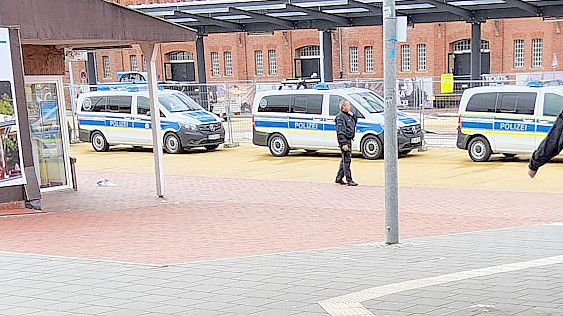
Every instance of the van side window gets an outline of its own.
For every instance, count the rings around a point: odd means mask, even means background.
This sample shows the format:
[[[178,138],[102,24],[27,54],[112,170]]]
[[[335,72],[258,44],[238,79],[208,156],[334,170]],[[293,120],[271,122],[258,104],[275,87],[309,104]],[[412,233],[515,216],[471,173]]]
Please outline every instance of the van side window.
[[[497,110],[497,113],[512,113],[526,115],[532,115],[534,114],[536,99],[536,93],[516,92],[504,92],[499,94]]]
[[[322,109],[323,95],[294,95],[293,98],[293,103],[291,109],[291,113],[298,113],[315,114],[319,115],[322,114]]]
[[[140,115],[148,115],[147,113],[151,112],[150,111],[150,102],[149,98],[141,96],[140,95],[137,99],[137,114]],[[165,116],[161,110],[160,115],[161,117],[165,117]]]
[[[107,97],[88,97],[83,100],[82,107],[82,111],[85,112],[105,112],[106,110],[107,101]]]
[[[341,102],[344,98],[335,95],[331,95],[329,101],[329,116],[336,116],[340,111],[340,104]]]
[[[130,96],[109,96],[108,99],[107,112],[115,113],[130,114],[131,114],[131,105],[132,97]]]
[[[497,97],[497,93],[479,93],[472,96],[468,102],[466,109],[467,112],[495,112],[495,108]]]
[[[340,106],[341,102],[346,99],[340,96],[332,95],[331,94],[329,101],[329,116],[336,116],[341,111]],[[352,105],[351,106],[351,111],[359,118],[364,118],[363,114]]]
[[[543,115],[546,116],[550,116],[557,117],[563,110],[563,96],[561,96],[557,94],[550,93],[546,93],[544,99],[544,104]]]
[[[150,110],[150,102],[149,98],[143,97],[141,96],[137,98],[137,114],[140,115],[147,115],[147,114]]]
[[[289,95],[283,96],[267,96],[262,99],[259,104],[258,108],[258,112],[268,112],[285,113],[289,113],[290,107],[291,99]]]

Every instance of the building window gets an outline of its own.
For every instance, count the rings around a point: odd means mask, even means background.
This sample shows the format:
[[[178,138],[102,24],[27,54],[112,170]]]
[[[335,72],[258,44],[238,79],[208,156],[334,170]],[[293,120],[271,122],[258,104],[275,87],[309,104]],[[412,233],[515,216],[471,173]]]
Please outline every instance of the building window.
[[[426,44],[418,44],[417,48],[418,52],[418,71],[421,72],[425,72],[427,69],[427,55]]]
[[[261,51],[255,51],[255,62],[256,74],[257,76],[261,76],[264,75],[264,67],[263,52]]]
[[[365,64],[365,72],[369,73],[373,73],[374,71],[374,53],[373,48],[372,46],[368,46],[364,48]]]
[[[147,62],[145,58],[144,59],[144,55],[141,55],[142,63],[143,63],[142,66],[143,66],[142,71],[147,71]]]
[[[269,74],[272,75],[277,75],[278,72],[277,67],[277,60],[276,51],[274,50],[269,50],[268,53],[269,70]]]
[[[401,50],[402,54],[401,63],[401,71],[403,72],[407,72],[411,71],[410,60],[410,45],[402,45]]]
[[[135,55],[130,55],[130,70],[133,71],[138,71],[138,63],[137,56]]]
[[[514,67],[516,68],[520,68],[524,67],[524,40],[522,39],[518,39],[514,41]]]
[[[212,76],[219,76],[220,74],[219,56],[218,52],[212,52],[211,54],[212,72]]]
[[[454,53],[470,53],[471,51],[471,40],[469,39],[462,39],[464,40],[455,41],[453,45]],[[488,52],[490,49],[490,45],[489,41],[483,40],[481,40],[481,52]]]
[[[103,66],[103,75],[105,79],[111,78],[111,67],[110,60],[108,56],[102,56]]]
[[[358,55],[358,48],[356,47],[350,47],[350,72],[353,73],[357,73],[359,72]]]
[[[225,74],[225,76],[231,76],[233,73],[232,54],[231,52],[225,52],[224,55]]]
[[[299,50],[299,55],[301,58],[306,57],[318,57],[321,55],[320,52],[320,46],[307,46],[300,49]]]
[[[177,51],[175,52],[171,52],[169,55],[169,60],[172,61],[180,62],[193,61],[193,53],[188,51]]]
[[[532,40],[532,67],[542,67],[543,65],[543,39],[539,38],[537,38]]]

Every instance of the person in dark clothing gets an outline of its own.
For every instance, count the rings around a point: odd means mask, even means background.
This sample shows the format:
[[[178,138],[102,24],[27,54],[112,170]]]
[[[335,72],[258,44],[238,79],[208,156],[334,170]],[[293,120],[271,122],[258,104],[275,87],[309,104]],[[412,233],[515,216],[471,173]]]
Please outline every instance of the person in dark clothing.
[[[355,136],[357,118],[350,110],[351,106],[348,101],[343,101],[341,104],[341,112],[335,117],[337,138],[342,155],[342,158],[335,182],[342,185],[357,186],[358,184],[353,181],[350,168],[351,160],[352,156],[351,152],[352,148],[352,142]],[[344,182],[343,178],[346,178],[346,182]]]
[[[537,172],[540,167],[546,164],[553,158],[559,154],[563,149],[563,111],[557,118],[553,127],[550,131],[546,137],[540,144],[538,148],[534,153],[530,161],[528,173],[531,178],[534,178]]]

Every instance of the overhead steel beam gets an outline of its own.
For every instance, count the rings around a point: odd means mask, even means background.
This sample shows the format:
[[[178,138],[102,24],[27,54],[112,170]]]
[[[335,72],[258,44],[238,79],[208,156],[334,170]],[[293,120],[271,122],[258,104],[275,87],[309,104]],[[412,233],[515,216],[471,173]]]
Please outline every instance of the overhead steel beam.
[[[293,29],[295,24],[291,21],[280,18],[274,17],[269,16],[264,14],[260,14],[248,11],[238,9],[230,7],[229,10],[229,14],[240,15],[246,15],[259,22],[263,22],[270,23],[282,26],[288,29]]]
[[[520,0],[504,0],[506,4],[508,4],[512,6],[527,12],[532,13],[535,15],[539,16],[542,14],[542,10],[538,7],[527,2]]]
[[[220,20],[205,16],[178,11],[175,11],[175,17],[184,18],[189,18],[197,20],[201,24],[209,26],[217,26],[223,28],[227,30],[236,31],[243,31],[244,29],[241,24]],[[199,27],[199,25],[195,25],[191,24],[196,27]],[[190,24],[192,23],[187,23]]]
[[[377,15],[382,15],[382,8],[379,6],[374,5],[354,0],[348,0],[348,4],[353,6],[356,7],[363,8],[368,10],[372,13],[376,14]]]
[[[456,6],[449,4],[444,0],[418,0],[416,1],[412,1],[410,2],[421,3],[426,3],[430,4],[443,11],[448,12],[463,18],[465,20],[469,21],[473,19],[474,17],[472,11]]]
[[[348,18],[323,12],[321,11],[311,9],[297,6],[291,4],[287,4],[287,9],[301,12],[306,13],[310,16],[315,19],[319,19],[332,22],[340,26],[348,26],[351,24]]]

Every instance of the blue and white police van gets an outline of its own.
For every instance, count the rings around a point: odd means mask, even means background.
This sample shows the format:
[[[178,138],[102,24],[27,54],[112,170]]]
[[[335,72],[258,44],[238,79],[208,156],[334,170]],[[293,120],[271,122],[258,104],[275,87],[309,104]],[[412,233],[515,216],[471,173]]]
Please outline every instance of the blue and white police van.
[[[380,159],[383,155],[384,100],[378,94],[366,89],[352,88],[337,88],[333,89],[326,85],[321,84],[312,89],[286,89],[258,92],[253,103],[253,144],[260,146],[267,146],[274,157],[286,156],[290,150],[303,150],[310,151],[339,149],[336,132],[335,117],[340,111],[340,105],[343,100],[349,101],[353,112],[358,118],[355,140],[352,145],[352,151],[362,154],[365,159]],[[398,111],[397,131],[399,150],[400,154],[407,154],[411,151],[422,146],[423,136],[420,123],[414,118]]]
[[[543,87],[537,87],[531,86],[507,86],[481,87],[469,89],[464,92],[460,103],[458,125],[457,147],[468,151],[470,157],[473,161],[480,162],[488,161],[493,154],[503,154],[507,157],[513,157],[519,154],[529,154],[535,150],[553,126],[556,119],[563,109],[563,86]]]
[[[140,85],[132,85],[126,88],[91,92],[81,94],[78,99],[78,118],[80,140],[90,142],[96,151],[108,151],[111,145],[152,146],[152,138],[149,93]],[[215,150],[225,140],[225,130],[219,117],[205,110],[193,100],[184,94],[174,90],[159,90],[158,95],[164,148],[167,153],[181,153],[184,149],[203,147],[209,150]]]

